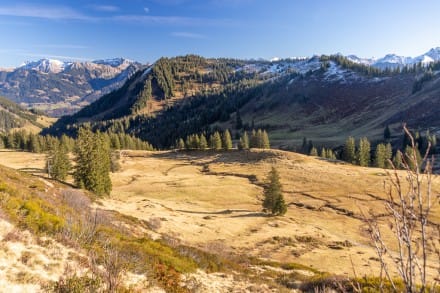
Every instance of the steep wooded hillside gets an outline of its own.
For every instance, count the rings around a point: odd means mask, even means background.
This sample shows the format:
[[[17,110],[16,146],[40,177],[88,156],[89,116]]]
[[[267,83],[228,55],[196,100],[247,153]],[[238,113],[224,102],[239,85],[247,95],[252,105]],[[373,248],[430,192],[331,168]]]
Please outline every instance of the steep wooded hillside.
[[[42,128],[47,127],[55,120],[45,116],[41,112],[33,110],[29,111],[3,97],[0,97],[0,133],[5,133],[12,130],[23,129],[29,130],[35,132],[39,132]]]
[[[245,130],[262,127],[268,131],[275,146],[294,149],[305,136],[319,145],[336,146],[342,144],[347,136],[367,136],[378,140],[382,138],[384,128],[390,124],[393,137],[397,134],[402,122],[408,122],[411,128],[436,130],[440,123],[436,114],[440,77],[437,73],[437,62],[426,68],[420,65],[391,70],[382,70],[353,62],[343,56],[335,55],[304,59],[282,60],[275,62],[251,61],[241,61],[225,59],[206,59],[195,56],[190,56],[162,59],[145,71],[137,73],[119,90],[107,95],[74,115],[63,118],[45,133],[57,134],[67,132],[74,134],[76,128],[83,122],[91,122],[96,128],[130,132],[162,148],[171,146],[177,138],[193,133],[210,132],[219,128],[233,130],[233,137]]]

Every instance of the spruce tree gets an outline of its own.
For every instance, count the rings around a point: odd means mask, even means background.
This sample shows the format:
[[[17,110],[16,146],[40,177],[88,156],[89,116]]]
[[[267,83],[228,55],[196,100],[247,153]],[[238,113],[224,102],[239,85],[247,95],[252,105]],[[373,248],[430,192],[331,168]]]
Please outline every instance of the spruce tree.
[[[370,151],[370,143],[366,137],[364,137],[360,139],[359,143],[358,154],[357,153],[358,164],[361,166],[365,166],[365,167],[369,166],[370,162],[370,156],[371,158]]]
[[[94,133],[88,128],[83,127],[79,129],[77,143],[74,151],[76,163],[74,175],[75,182],[78,187],[86,189],[100,195],[109,194],[111,191],[111,181],[109,175],[111,165],[110,158],[110,146],[109,141],[102,133]]]
[[[401,169],[403,166],[402,153],[399,151],[397,151],[393,159],[393,164],[396,169]]]
[[[284,200],[281,189],[282,188],[279,175],[276,169],[273,166],[268,175],[266,187],[264,191],[264,198],[262,203],[264,211],[269,212],[273,215],[284,215],[287,210],[287,206]]]
[[[392,147],[390,143],[387,143],[385,147],[385,168],[389,168],[388,169],[392,167],[391,162],[393,154],[393,152]]]
[[[422,161],[422,157],[418,148],[413,149],[412,147],[408,146],[405,148],[404,159],[403,157],[404,160],[408,165],[410,169],[411,170],[415,171],[418,166],[419,171],[420,170]],[[414,161],[413,151],[415,152],[415,156],[417,161]]]
[[[325,158],[326,158],[327,154],[327,152],[325,148],[323,146],[320,153],[320,157]]]
[[[249,149],[249,140],[247,132],[245,131],[240,139],[239,148],[242,149],[246,150]]]
[[[250,148],[258,148],[258,140],[257,133],[254,128],[251,133],[250,144]]]
[[[354,164],[356,161],[356,156],[355,141],[354,137],[350,137],[352,136],[348,137],[345,143],[343,151],[343,160],[349,163]]]
[[[311,151],[310,152],[310,156],[318,156],[318,152],[316,148],[317,147],[312,147]]]
[[[301,147],[301,153],[306,154],[307,154],[309,150],[308,149],[308,145],[307,138],[305,137],[303,137],[303,139]]]
[[[220,150],[222,147],[222,140],[219,132],[217,130],[212,136],[211,134],[210,141],[210,147],[214,150]]]
[[[47,159],[47,163],[48,173],[50,177],[59,180],[65,180],[71,168],[71,164],[68,155],[68,147],[60,142],[56,142],[51,148],[48,155]]]
[[[177,141],[177,145],[176,147],[180,150],[184,150],[185,148],[185,144],[182,138],[179,138],[178,143]]]
[[[28,140],[28,145],[27,150],[34,153],[38,153],[42,150],[41,149],[37,135],[33,134],[30,134]]]
[[[232,149],[232,141],[230,133],[228,129],[226,129],[223,134],[222,137],[222,145],[224,150],[228,150]]]
[[[208,144],[206,138],[204,134],[202,134],[200,135],[199,144],[199,149],[202,150],[206,150],[208,148]]]
[[[266,149],[270,149],[270,143],[268,135],[265,129],[264,131],[263,129],[262,134],[261,140],[262,142],[261,148]]]
[[[386,160],[387,160],[386,155],[387,157],[386,150],[386,146],[383,144],[379,144],[376,146],[374,162],[374,166],[380,168],[385,168]]]

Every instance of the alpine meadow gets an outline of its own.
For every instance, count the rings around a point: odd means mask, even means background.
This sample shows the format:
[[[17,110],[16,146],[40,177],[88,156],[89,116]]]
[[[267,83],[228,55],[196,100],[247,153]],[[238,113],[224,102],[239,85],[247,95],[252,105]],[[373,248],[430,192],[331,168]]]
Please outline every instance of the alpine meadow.
[[[12,3],[0,3],[0,35],[3,39],[0,51],[0,292],[378,292],[440,292],[440,144],[436,143],[440,132],[440,46],[438,42],[440,4],[433,0],[409,1],[324,1],[202,0],[70,1],[39,0],[31,3],[19,0]]]

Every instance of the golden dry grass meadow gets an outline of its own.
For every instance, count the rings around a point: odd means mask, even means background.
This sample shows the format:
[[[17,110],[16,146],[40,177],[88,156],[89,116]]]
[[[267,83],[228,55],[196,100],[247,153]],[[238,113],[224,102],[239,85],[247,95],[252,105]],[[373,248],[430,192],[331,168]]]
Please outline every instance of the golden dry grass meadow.
[[[97,202],[101,207],[144,220],[152,226],[151,236],[156,238],[169,236],[185,244],[198,247],[219,254],[229,253],[251,256],[283,263],[298,263],[320,271],[349,276],[378,275],[379,263],[370,241],[366,226],[362,219],[362,213],[373,209],[376,213],[385,212],[383,199],[387,195],[386,188],[389,177],[386,170],[374,168],[365,168],[284,151],[253,151],[209,152],[165,152],[121,151],[121,170],[111,174],[113,190],[110,196]],[[276,167],[280,174],[288,210],[284,217],[269,217],[262,213],[261,202],[265,177],[272,166]],[[44,168],[45,155],[20,152],[7,152],[0,152],[0,164],[17,169],[38,172]],[[437,203],[433,212],[432,222],[440,223],[440,209]],[[433,189],[436,194],[440,191],[440,177],[433,176]],[[385,216],[382,221],[383,226],[388,222]],[[385,234],[386,239],[391,239],[391,234]]]

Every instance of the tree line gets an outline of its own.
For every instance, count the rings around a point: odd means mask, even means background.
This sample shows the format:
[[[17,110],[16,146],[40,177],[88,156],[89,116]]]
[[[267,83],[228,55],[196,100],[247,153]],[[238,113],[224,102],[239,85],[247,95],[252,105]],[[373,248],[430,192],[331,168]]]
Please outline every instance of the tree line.
[[[209,136],[205,133],[187,135],[185,139],[181,138],[177,139],[174,145],[174,149],[185,150],[205,150],[209,149],[216,150],[231,150],[233,147],[233,141],[230,132],[227,128],[224,132],[217,131],[213,132]],[[238,149],[244,150],[252,148],[270,149],[270,142],[268,134],[265,130],[257,129],[259,130],[252,130],[249,137],[247,130],[240,136],[237,146]]]
[[[401,148],[404,152],[394,151],[390,141],[391,137],[390,129],[387,125],[384,130],[384,141],[377,143],[373,146],[366,136],[357,140],[351,136],[347,138],[342,148],[337,151],[328,148],[322,147],[320,152],[313,144],[313,142],[304,137],[300,151],[311,156],[318,156],[329,159],[337,159],[345,161],[351,164],[367,167],[369,166],[381,168],[393,168],[402,169],[406,164],[413,168],[418,162],[419,166],[422,159],[421,154],[425,154],[429,148],[429,154],[436,153],[437,140],[435,134],[430,134],[429,129],[423,135],[418,131],[412,131],[410,136],[405,132],[401,139]],[[413,152],[416,154],[417,162],[409,159],[413,157]],[[412,146],[411,136],[414,141],[415,149]]]
[[[41,135],[26,131],[27,130],[19,130],[17,131],[11,131],[5,134],[0,133],[0,148],[14,149],[38,153],[45,153],[54,148],[57,144],[61,144],[66,147],[68,152],[72,151],[77,140],[64,134],[59,137],[48,135]],[[144,150],[152,150],[154,149],[150,143],[130,135],[123,133],[117,133],[105,132],[101,134],[110,142],[110,148],[116,150],[121,149]]]

